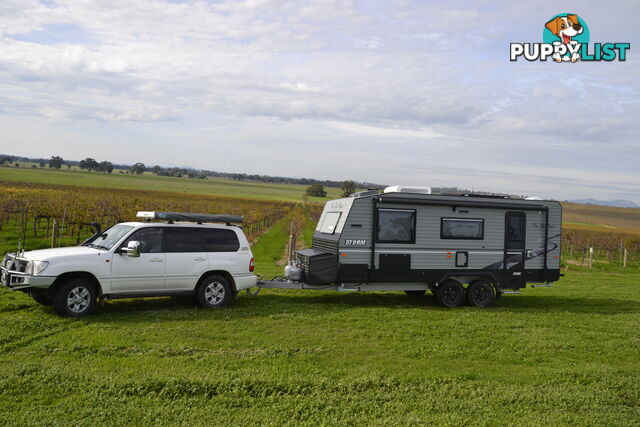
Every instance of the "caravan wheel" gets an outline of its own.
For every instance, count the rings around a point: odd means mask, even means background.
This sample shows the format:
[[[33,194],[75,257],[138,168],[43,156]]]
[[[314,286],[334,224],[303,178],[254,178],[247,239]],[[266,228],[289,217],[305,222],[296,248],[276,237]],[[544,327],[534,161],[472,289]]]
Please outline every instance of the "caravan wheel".
[[[450,280],[439,286],[436,292],[436,297],[438,302],[441,306],[449,308],[458,307],[464,304],[465,298],[465,290],[463,286],[458,282],[454,280]]]
[[[486,307],[490,306],[493,302],[495,298],[495,293],[494,288],[491,283],[481,280],[472,282],[467,289],[467,298],[469,305],[473,306],[482,307]]]

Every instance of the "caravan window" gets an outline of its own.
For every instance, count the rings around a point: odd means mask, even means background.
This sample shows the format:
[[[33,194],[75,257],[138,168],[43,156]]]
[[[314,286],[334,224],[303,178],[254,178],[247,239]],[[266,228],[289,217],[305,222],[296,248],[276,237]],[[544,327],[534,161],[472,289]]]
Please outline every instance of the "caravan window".
[[[416,214],[416,210],[384,209],[378,209],[377,242],[386,243],[415,243]]]
[[[482,219],[443,218],[441,218],[441,239],[481,240],[484,238],[484,220]]]
[[[326,234],[332,234],[336,231],[337,225],[341,215],[341,212],[327,212],[320,228],[320,232]]]

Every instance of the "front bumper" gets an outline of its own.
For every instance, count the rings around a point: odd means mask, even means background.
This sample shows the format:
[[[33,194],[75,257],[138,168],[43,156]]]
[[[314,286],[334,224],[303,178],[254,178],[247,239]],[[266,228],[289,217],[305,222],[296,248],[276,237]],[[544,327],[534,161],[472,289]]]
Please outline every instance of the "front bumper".
[[[0,267],[0,284],[13,290],[18,290],[32,288],[46,289],[54,283],[56,277],[48,276],[36,276],[20,272],[10,271],[4,267]]]

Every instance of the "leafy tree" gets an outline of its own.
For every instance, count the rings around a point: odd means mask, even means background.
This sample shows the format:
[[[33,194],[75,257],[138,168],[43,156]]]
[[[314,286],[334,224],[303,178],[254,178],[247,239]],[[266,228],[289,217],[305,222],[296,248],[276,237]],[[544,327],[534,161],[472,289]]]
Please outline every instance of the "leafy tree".
[[[4,166],[6,164],[10,163],[13,159],[12,157],[8,156],[2,156],[4,157],[0,157],[0,166]]]
[[[18,168],[20,167],[19,163],[16,162],[14,165],[17,169]]]
[[[71,164],[67,164],[67,168],[70,169],[71,169],[72,165]]]
[[[90,172],[93,170],[97,169],[99,165],[97,161],[95,159],[91,158],[87,158],[85,159],[80,161],[78,166],[82,169],[86,169]]]
[[[52,156],[49,162],[49,168],[51,168],[60,169],[62,166],[64,161],[62,157],[58,156]]]
[[[45,162],[39,162],[39,166],[40,168],[44,168],[45,166]]]
[[[347,181],[343,181],[340,185],[340,189],[342,190],[342,197],[347,197],[355,192],[356,189],[355,182],[351,180],[345,180]]]
[[[155,174],[159,174],[160,171],[162,171],[162,167],[158,166],[160,165],[154,165],[156,166],[152,167],[151,172]]]
[[[310,196],[319,197],[326,197],[327,194],[324,188],[321,184],[313,184],[306,189],[306,194]]]
[[[112,172],[114,168],[112,163],[107,161],[103,161],[99,163],[97,170],[102,171],[100,172],[112,173]]]
[[[130,167],[130,172],[133,174],[142,175],[146,168],[144,164],[139,162],[140,163],[136,163]]]

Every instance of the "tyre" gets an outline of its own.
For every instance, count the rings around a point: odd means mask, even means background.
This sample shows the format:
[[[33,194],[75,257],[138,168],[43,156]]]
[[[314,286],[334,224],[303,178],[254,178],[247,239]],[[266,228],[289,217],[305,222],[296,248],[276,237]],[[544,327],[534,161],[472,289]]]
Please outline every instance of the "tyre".
[[[32,299],[38,303],[39,304],[45,306],[51,306],[52,304],[52,297],[46,294],[31,294]]]
[[[216,275],[210,275],[203,279],[197,288],[196,297],[198,304],[206,308],[218,308],[226,306],[234,297],[234,293],[232,288],[227,279],[222,276]]]
[[[464,304],[465,298],[465,290],[463,286],[458,282],[454,280],[450,280],[439,286],[436,292],[436,297],[439,304],[443,307],[451,308],[460,306]]]
[[[471,283],[467,289],[467,300],[469,305],[479,307],[486,307],[490,306],[494,302],[495,296],[495,291],[493,285],[486,281],[480,280]]]
[[[95,284],[86,278],[81,277],[71,279],[63,283],[55,292],[52,299],[52,304],[55,312],[61,316],[78,317],[87,315],[93,312],[96,303],[97,291]]]
[[[408,290],[404,291],[406,295],[414,297],[420,297],[425,295],[426,291],[427,290]]]

